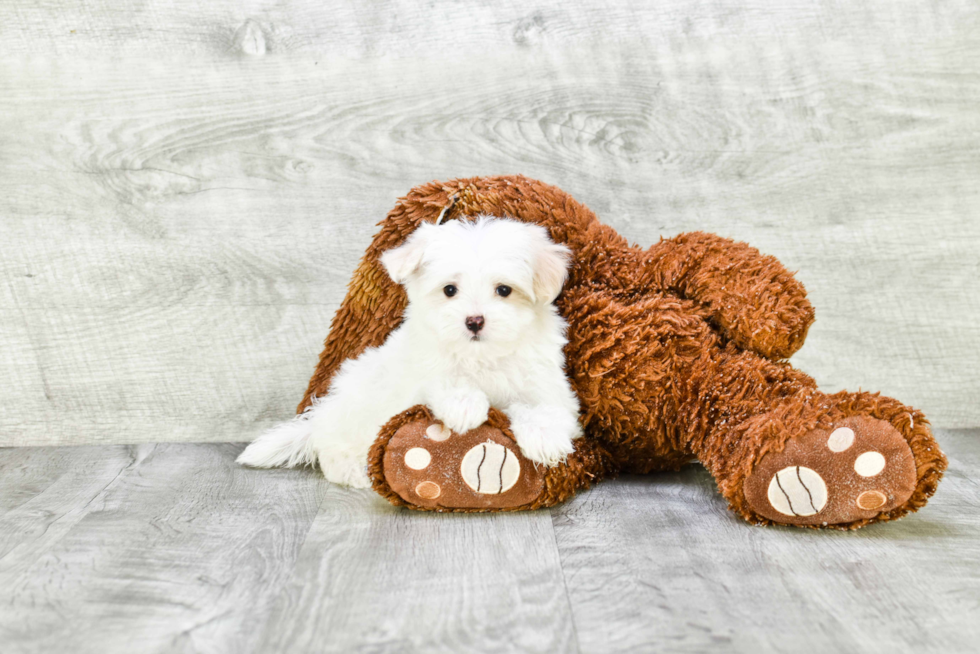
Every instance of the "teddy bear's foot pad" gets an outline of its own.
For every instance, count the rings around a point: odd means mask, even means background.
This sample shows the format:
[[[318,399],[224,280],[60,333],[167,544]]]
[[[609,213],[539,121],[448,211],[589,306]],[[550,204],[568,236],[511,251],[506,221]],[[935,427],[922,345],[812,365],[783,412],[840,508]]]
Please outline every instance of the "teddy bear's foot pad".
[[[422,420],[403,425],[388,442],[383,459],[384,477],[390,488],[409,504],[422,508],[435,509],[499,510],[527,505],[543,494],[545,468],[526,459],[515,442],[498,429],[484,424],[464,434],[457,434],[436,421]]]
[[[917,481],[914,460],[908,444],[898,431],[887,422],[866,417],[852,417],[840,421],[828,430],[818,429],[789,441],[783,451],[765,455],[745,482],[745,499],[757,513],[775,522],[802,525],[830,525],[868,519],[902,505],[912,495]]]

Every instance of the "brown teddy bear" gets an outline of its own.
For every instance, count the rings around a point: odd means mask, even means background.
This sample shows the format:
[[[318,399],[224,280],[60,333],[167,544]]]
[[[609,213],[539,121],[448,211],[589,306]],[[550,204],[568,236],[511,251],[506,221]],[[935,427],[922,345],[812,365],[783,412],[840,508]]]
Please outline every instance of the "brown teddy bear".
[[[531,509],[558,504],[577,491],[618,472],[644,474],[699,461],[712,473],[731,508],[751,523],[851,529],[902,516],[923,506],[934,492],[947,464],[922,413],[893,399],[870,393],[822,393],[811,378],[785,362],[802,344],[815,315],[801,284],[775,259],[741,243],[698,231],[663,240],[646,250],[633,246],[560,189],[518,175],[427,183],[412,190],[386,217],[351,281],[299,410],[324,393],[342,362],[382,343],[399,323],[408,298],[379,263],[381,253],[402,243],[422,221],[435,222],[487,214],[540,224],[573,251],[569,277],[555,304],[568,324],[567,373],[581,401],[584,435],[565,463],[550,468],[534,465],[520,454],[503,414],[492,409],[487,423],[465,434],[453,433],[435,421],[427,408],[419,405],[393,418],[382,430],[369,456],[368,467],[375,490],[394,504],[434,511],[492,511]]]

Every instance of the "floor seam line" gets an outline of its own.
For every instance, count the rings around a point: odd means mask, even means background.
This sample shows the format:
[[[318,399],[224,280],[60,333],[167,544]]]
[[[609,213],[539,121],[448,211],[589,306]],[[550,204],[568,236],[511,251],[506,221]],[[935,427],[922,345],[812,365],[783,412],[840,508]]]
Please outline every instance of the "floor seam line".
[[[257,638],[252,641],[256,647],[264,644],[275,608],[296,571],[300,556],[311,531],[320,513],[327,494],[323,488],[323,493],[319,491],[327,482],[316,467],[303,466],[303,470],[309,468],[313,471],[316,478],[317,488],[320,496],[316,503],[316,507],[308,526],[297,546],[297,554],[292,566],[284,577],[283,582],[270,594],[269,609],[268,614],[257,632],[263,636],[261,641]]]
[[[550,523],[552,527],[552,534],[559,565],[559,570],[561,578],[572,627],[572,633],[575,643],[575,648],[578,653],[582,651],[573,605],[571,601],[560,547],[557,540],[557,530],[555,524],[555,510],[553,507],[548,509],[549,513]]]

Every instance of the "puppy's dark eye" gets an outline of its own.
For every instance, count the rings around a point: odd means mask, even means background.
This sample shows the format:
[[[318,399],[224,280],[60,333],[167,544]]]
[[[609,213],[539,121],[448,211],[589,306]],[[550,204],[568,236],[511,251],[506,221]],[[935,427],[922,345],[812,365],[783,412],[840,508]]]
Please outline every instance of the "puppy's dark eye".
[[[445,286],[443,290],[445,295],[448,297],[452,297],[456,294],[458,290],[456,286],[451,284]]]
[[[504,285],[498,285],[496,288],[496,293],[502,297],[506,297],[510,295],[512,291],[511,287]]]

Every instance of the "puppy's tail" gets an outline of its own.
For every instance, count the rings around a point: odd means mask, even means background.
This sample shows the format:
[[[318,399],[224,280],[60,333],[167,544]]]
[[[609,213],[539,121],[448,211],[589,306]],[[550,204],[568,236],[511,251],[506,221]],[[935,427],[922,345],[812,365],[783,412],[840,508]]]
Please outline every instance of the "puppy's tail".
[[[284,466],[293,467],[304,465],[315,465],[317,458],[313,444],[310,412],[307,411],[291,420],[269,430],[247,446],[237,459],[238,464],[254,467],[265,468]]]

